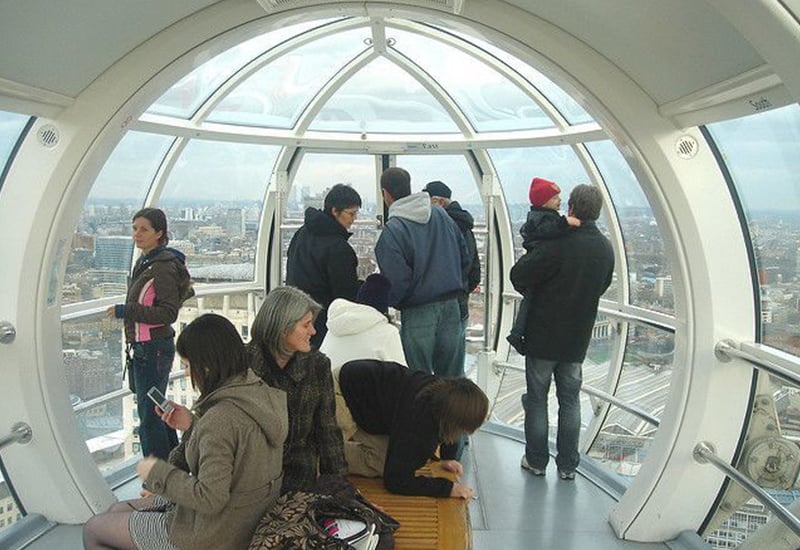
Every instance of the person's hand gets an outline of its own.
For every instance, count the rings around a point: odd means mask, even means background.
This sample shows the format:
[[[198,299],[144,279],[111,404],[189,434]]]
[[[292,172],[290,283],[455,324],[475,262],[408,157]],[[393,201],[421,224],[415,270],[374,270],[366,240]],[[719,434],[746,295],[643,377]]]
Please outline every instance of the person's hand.
[[[154,405],[154,410],[167,425],[172,428],[184,432],[190,428],[194,420],[194,416],[188,408],[178,404],[173,401],[169,401],[173,408],[173,410],[169,412],[165,412],[159,407]]]
[[[463,474],[463,467],[459,461],[455,460],[444,460],[440,462],[440,466],[445,470],[456,474],[456,476],[460,478]]]
[[[109,318],[115,318],[115,306],[111,305],[113,306],[109,306],[106,311],[106,317]]]
[[[151,470],[158,460],[159,459],[153,456],[149,456],[142,459],[137,465],[137,474],[140,479],[144,482],[147,478]]]
[[[580,227],[581,225],[581,220],[573,216],[567,216],[566,219],[569,226],[576,227]]]
[[[148,498],[153,496],[155,494],[144,488],[142,488],[139,494],[141,498]]]
[[[454,483],[449,497],[457,498],[461,498],[467,500],[472,499],[474,495],[474,490],[470,487],[466,485],[459,483]]]

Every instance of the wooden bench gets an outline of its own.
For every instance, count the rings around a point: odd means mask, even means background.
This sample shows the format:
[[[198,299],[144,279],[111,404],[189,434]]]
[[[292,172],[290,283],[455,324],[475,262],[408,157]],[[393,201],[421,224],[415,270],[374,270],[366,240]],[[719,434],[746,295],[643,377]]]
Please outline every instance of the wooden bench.
[[[350,481],[373,503],[379,506],[398,521],[401,526],[395,533],[396,550],[470,550],[472,540],[469,513],[469,502],[463,499],[397,495],[390,493],[385,489],[381,478],[368,478],[357,476],[349,476]],[[439,468],[438,463],[433,462],[421,470],[420,473],[453,479],[452,474]]]

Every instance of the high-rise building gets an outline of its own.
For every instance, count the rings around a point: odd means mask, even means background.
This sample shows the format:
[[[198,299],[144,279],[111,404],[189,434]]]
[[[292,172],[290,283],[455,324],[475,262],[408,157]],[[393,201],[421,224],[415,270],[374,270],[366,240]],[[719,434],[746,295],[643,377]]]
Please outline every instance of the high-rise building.
[[[133,250],[133,239],[129,236],[98,236],[95,240],[95,268],[99,270],[129,271]]]

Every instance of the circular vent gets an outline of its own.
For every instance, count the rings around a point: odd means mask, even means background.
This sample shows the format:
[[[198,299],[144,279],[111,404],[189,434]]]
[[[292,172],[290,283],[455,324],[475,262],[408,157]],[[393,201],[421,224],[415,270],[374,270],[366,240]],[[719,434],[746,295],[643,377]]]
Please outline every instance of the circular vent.
[[[39,128],[37,134],[39,142],[44,146],[48,148],[54,148],[59,142],[60,138],[60,134],[58,130],[54,125],[46,124]]]
[[[683,135],[676,141],[675,149],[678,156],[683,159],[691,159],[695,157],[698,151],[699,146],[697,140],[693,137],[689,135]]]

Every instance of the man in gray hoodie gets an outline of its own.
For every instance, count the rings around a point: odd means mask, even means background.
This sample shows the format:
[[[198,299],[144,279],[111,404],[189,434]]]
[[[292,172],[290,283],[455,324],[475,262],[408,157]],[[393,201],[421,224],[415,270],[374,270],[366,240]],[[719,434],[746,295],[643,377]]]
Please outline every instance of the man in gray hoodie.
[[[455,223],[441,207],[432,207],[429,195],[424,192],[411,194],[410,174],[402,168],[394,167],[386,169],[381,177],[381,187],[384,201],[389,207],[389,217],[374,249],[381,273],[391,281],[389,305],[401,311],[401,340],[409,367],[442,376],[464,376],[464,347],[462,343],[461,316],[458,299],[465,287],[464,273],[470,261],[463,236]]]

